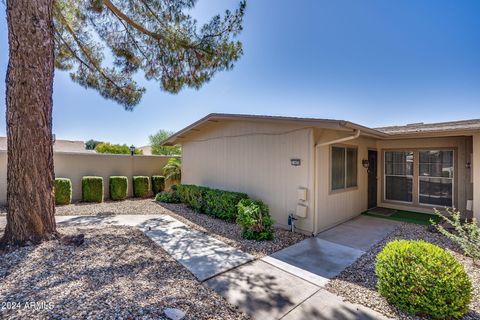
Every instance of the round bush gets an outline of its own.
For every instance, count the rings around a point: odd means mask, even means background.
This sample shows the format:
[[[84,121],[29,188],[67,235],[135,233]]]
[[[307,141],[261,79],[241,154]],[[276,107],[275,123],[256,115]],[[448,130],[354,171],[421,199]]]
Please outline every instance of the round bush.
[[[54,190],[55,196],[55,204],[58,205],[64,205],[69,204],[71,203],[72,195],[72,183],[70,179],[66,178],[55,178]]]
[[[150,180],[148,176],[134,176],[133,179],[133,189],[134,197],[138,197],[143,198],[148,197],[148,196],[150,192]]]
[[[103,202],[103,178],[96,176],[84,176],[82,179],[82,200],[86,202]]]
[[[165,190],[165,176],[155,175],[151,177],[152,190],[155,195]]]
[[[377,255],[375,271],[378,277],[377,287],[381,295],[400,309],[411,314],[426,315],[439,319],[444,318],[455,318],[460,317],[468,311],[468,306],[472,298],[472,285],[463,267],[452,254],[433,244],[423,241],[396,240],[388,243],[382,251]]]
[[[128,186],[128,178],[125,176],[111,176],[109,179],[109,186],[110,196],[111,200],[116,201],[123,200],[127,198]]]

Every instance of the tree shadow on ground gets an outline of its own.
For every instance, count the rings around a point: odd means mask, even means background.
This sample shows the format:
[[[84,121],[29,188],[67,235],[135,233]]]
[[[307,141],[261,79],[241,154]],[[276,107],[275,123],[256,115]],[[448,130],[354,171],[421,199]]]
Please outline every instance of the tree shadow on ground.
[[[54,310],[11,310],[0,313],[0,318],[86,318],[140,318],[145,317],[164,319],[163,307],[179,307],[184,310],[200,315],[199,319],[211,318],[215,313],[214,304],[220,309],[227,308],[221,303],[184,268],[137,229],[124,227],[88,228],[73,227],[60,230],[67,233],[85,232],[85,243],[79,247],[65,246],[58,241],[51,241],[38,246],[25,247],[6,255],[1,255],[0,272],[0,301],[50,301],[54,306]],[[227,319],[241,318],[241,314],[230,310]]]

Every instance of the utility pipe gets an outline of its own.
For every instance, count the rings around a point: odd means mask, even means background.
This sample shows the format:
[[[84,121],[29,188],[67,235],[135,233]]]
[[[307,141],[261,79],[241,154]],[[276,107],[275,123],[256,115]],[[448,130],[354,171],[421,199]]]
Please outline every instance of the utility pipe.
[[[352,140],[359,138],[360,134],[361,134],[361,130],[355,130],[355,135],[337,139],[330,141],[325,142],[318,144],[315,145],[315,147],[320,147],[333,144],[339,143]]]

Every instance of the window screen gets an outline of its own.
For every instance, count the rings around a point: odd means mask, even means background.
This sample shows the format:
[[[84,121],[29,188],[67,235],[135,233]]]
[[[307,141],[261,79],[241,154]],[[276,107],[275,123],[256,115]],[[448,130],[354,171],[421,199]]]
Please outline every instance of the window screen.
[[[419,203],[426,204],[444,206],[453,206],[453,189],[454,167],[454,151],[446,151],[430,150],[428,151],[419,151]]]
[[[412,196],[413,190],[413,152],[409,151],[387,151],[385,154],[385,199],[390,200],[406,202],[412,202],[413,198]]]

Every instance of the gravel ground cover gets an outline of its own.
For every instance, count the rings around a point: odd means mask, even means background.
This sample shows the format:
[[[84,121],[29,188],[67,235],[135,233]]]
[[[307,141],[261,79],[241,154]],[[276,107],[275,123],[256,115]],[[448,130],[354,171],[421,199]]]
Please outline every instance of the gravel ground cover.
[[[75,215],[82,215],[141,214],[167,214],[183,222],[197,230],[204,232],[234,247],[249,253],[258,258],[268,255],[303,240],[308,237],[304,235],[277,228],[275,232],[275,239],[272,241],[264,241],[260,242],[252,240],[246,240],[241,237],[241,228],[235,223],[222,220],[203,214],[197,213],[184,204],[173,204],[159,203],[151,199],[136,199],[132,198],[122,201],[108,201],[101,203],[86,203],[78,202],[73,204],[56,207],[56,215],[62,216]],[[0,214],[6,212],[5,208],[0,208]]]
[[[242,238],[242,232],[240,227],[235,223],[226,221],[209,216],[205,214],[197,213],[184,204],[174,204],[158,203],[157,206],[167,209],[167,214],[200,231],[205,232],[214,237],[234,247],[251,254],[258,258],[260,258],[292,245],[309,237],[302,234],[290,232],[279,228],[275,229],[275,239],[271,241],[261,241],[247,240]]]
[[[100,203],[90,203],[76,202],[68,205],[56,206],[56,215],[62,216],[75,215],[121,214],[127,214],[131,215],[140,214],[166,214],[165,209],[160,206],[158,206],[154,200],[150,198],[146,199],[132,198],[121,201],[110,201],[110,200]],[[0,216],[6,214],[6,206],[0,206]]]
[[[480,319],[480,268],[473,265],[472,260],[462,254],[459,248],[448,239],[437,233],[433,233],[428,231],[426,226],[409,224],[405,223],[379,243],[373,247],[353,264],[336,277],[327,284],[326,289],[331,292],[341,296],[346,300],[355,303],[359,303],[377,311],[387,316],[400,319],[425,319],[406,314],[387,303],[385,299],[379,295],[375,288],[376,284],[375,267],[375,258],[387,242],[398,239],[418,240],[422,239],[447,249],[463,264],[472,282],[474,288],[474,292],[472,302],[470,306],[471,311],[464,316],[462,320]]]
[[[77,247],[66,245],[57,240],[46,242],[38,246],[28,246],[12,251],[0,251],[0,319],[166,319],[162,311],[166,307],[178,308],[186,312],[186,319],[248,319],[247,316],[237,310],[212,290],[201,284],[190,273],[159,247],[135,228],[109,226],[111,227],[93,228],[59,227],[61,234],[85,234],[85,243]],[[10,303],[19,303],[22,308],[10,309],[17,306]]]

